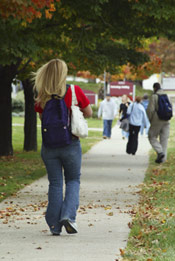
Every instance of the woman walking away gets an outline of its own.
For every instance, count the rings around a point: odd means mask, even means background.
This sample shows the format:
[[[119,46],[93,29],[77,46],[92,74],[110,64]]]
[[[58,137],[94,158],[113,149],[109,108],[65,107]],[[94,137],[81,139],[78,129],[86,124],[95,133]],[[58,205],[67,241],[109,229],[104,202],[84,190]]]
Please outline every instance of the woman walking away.
[[[53,235],[60,235],[63,225],[69,234],[77,233],[76,214],[79,204],[80,173],[81,163],[81,148],[79,138],[72,135],[69,124],[62,127],[67,135],[62,135],[59,129],[54,132],[55,124],[54,117],[59,117],[61,115],[69,120],[71,111],[72,95],[70,86],[66,87],[67,67],[66,63],[59,59],[54,59],[43,65],[34,75],[35,84],[34,89],[37,93],[35,109],[40,115],[40,118],[43,124],[44,118],[51,122],[53,117],[53,126],[42,128],[42,136],[43,140],[42,144],[41,155],[47,170],[49,183],[48,200],[48,205],[45,218],[50,230]],[[85,117],[89,117],[93,114],[88,100],[79,86],[75,86],[75,93],[77,97],[78,104]],[[59,108],[58,113],[55,111],[49,115],[49,108]],[[63,174],[64,172],[65,184],[65,194],[63,197]],[[58,134],[57,144],[54,140],[53,136]],[[50,130],[50,139],[47,139]]]
[[[128,102],[128,98],[127,95],[123,95],[122,98],[122,103],[120,105],[119,114],[119,118],[121,114],[120,122],[121,122],[125,119],[127,118],[127,111],[128,107],[130,104],[130,102]],[[128,132],[127,132],[122,129],[122,139],[128,138]]]
[[[144,108],[141,104],[141,97],[137,96],[139,97],[136,97],[136,101],[128,107],[127,114],[129,114],[129,136],[127,145],[126,150],[127,153],[130,154],[135,155],[136,152],[138,147],[138,134],[143,121],[146,128],[149,121],[148,121],[146,113]]]

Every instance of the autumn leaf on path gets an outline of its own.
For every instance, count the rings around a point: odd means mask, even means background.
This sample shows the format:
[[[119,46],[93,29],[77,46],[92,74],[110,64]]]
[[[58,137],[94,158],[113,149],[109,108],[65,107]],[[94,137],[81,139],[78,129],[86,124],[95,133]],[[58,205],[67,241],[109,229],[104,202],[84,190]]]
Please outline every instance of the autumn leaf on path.
[[[106,214],[109,216],[113,216],[114,215],[113,212],[110,212]]]
[[[38,250],[39,250],[43,249],[40,247],[35,248]]]
[[[123,249],[119,249],[120,250],[120,254],[122,257],[125,253]]]

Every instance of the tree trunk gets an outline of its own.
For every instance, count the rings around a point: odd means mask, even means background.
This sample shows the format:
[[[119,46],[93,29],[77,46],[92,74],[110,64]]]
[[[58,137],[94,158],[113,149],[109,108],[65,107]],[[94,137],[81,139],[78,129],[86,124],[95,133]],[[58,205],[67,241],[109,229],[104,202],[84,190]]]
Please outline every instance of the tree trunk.
[[[34,109],[34,100],[33,87],[29,79],[27,79],[23,81],[23,85],[25,98],[25,113],[24,132],[24,150],[27,151],[37,151],[37,120],[36,113]]]
[[[18,65],[10,65],[8,66],[0,66],[0,156],[6,156],[13,155],[12,138],[12,125],[11,106],[11,85],[13,78],[15,78],[16,73]]]

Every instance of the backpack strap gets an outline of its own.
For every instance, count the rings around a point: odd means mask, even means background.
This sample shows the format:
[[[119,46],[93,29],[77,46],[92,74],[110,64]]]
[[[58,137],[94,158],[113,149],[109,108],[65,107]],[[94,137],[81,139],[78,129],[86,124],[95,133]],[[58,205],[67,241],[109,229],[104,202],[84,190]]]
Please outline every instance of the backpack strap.
[[[63,99],[61,97],[56,94],[53,94],[51,95],[52,99],[60,99],[58,100]]]
[[[75,93],[75,89],[74,85],[69,85],[71,86],[72,96],[72,102],[71,106],[74,106],[78,103],[77,98]]]
[[[159,96],[163,95],[161,94],[155,93],[155,94],[157,98],[155,99],[157,99],[155,105],[155,111],[157,112],[159,108]]]

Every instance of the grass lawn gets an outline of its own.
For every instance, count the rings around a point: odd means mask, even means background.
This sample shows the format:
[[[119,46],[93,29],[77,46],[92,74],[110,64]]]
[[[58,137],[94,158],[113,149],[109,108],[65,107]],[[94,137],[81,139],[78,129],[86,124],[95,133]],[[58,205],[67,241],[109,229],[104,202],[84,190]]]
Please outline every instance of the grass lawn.
[[[155,153],[151,150],[150,157],[150,163],[145,178],[144,182],[141,186],[140,199],[139,205],[132,211],[136,213],[134,214],[128,243],[126,249],[121,253],[124,253],[123,260],[129,260],[136,261],[134,260],[159,261],[171,261],[175,260],[175,121],[174,118],[171,122],[171,129],[168,150],[168,160],[166,163],[158,165],[154,162],[155,158]]]
[[[72,81],[68,81],[67,84],[71,84],[81,86],[79,87],[85,90],[94,91],[92,92],[98,93],[99,90],[102,85],[103,87],[103,83],[88,83],[80,82]]]
[[[150,96],[151,96],[153,92],[154,91],[149,90],[145,90],[141,87],[137,85],[136,88],[136,96],[141,96],[142,98],[144,94],[147,93],[149,97]]]
[[[0,160],[0,201],[15,193],[26,185],[31,183],[46,174],[45,168],[40,156],[41,140],[41,134],[40,127],[38,127],[37,137],[38,143],[38,152],[23,152],[23,141],[24,139],[23,126],[13,126],[13,145],[14,153],[13,157],[9,156],[10,157],[1,157]],[[100,141],[102,136],[102,132],[98,131],[89,131],[89,136],[85,139],[81,139],[82,152],[85,153],[96,143]],[[102,121],[95,119],[88,119],[90,127],[102,128]],[[20,117],[13,117],[13,124],[24,124],[24,118]],[[38,119],[38,125],[40,122]]]
[[[91,128],[103,128],[103,121],[100,119],[94,118],[90,118],[86,120],[88,121],[88,127]],[[24,124],[24,118],[22,117],[13,117],[13,124]],[[41,123],[39,117],[38,120],[37,124],[40,125]],[[116,118],[113,122],[113,127],[116,123]]]

